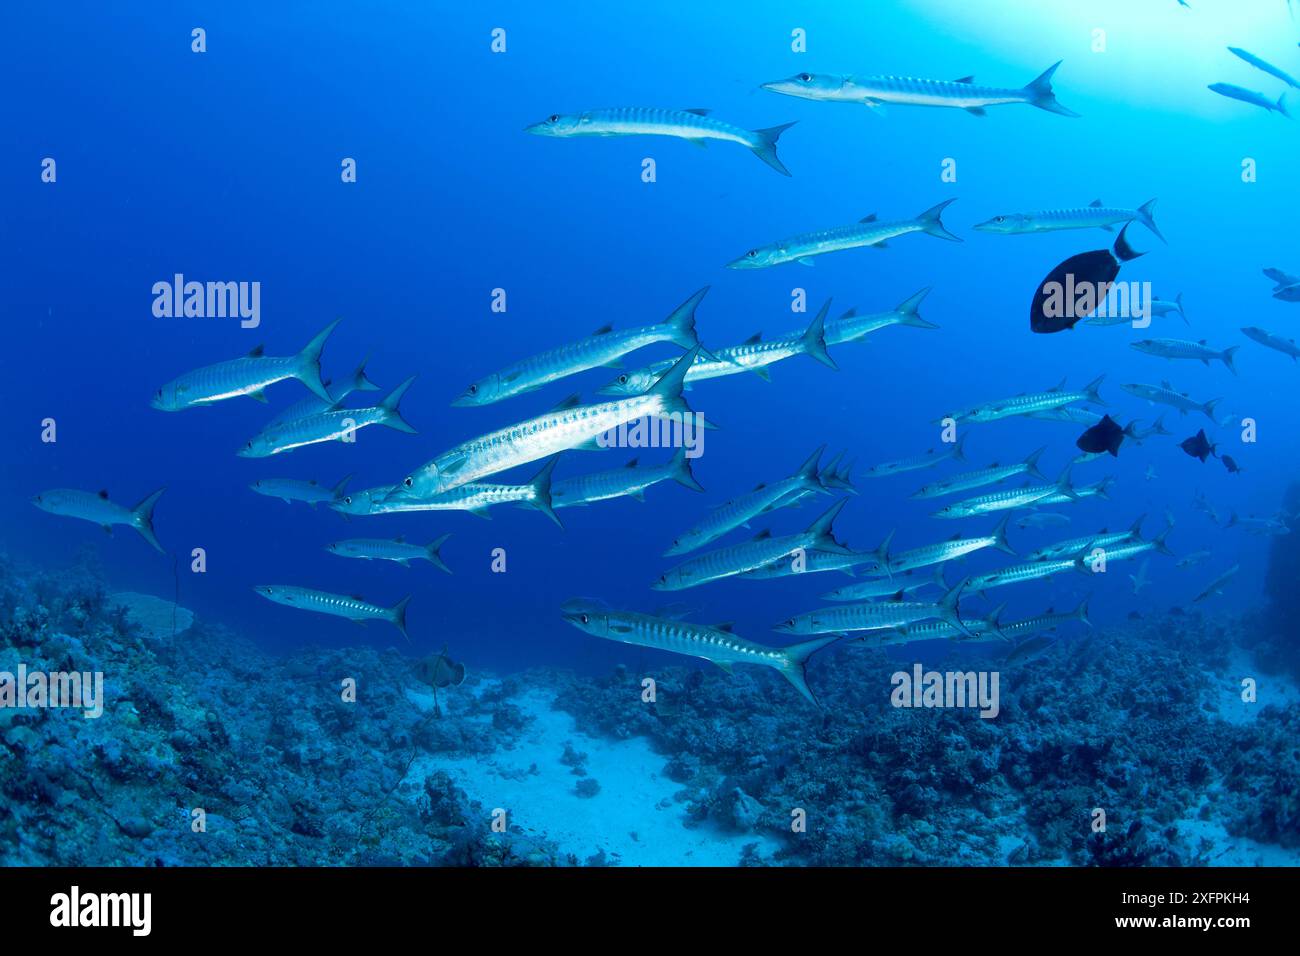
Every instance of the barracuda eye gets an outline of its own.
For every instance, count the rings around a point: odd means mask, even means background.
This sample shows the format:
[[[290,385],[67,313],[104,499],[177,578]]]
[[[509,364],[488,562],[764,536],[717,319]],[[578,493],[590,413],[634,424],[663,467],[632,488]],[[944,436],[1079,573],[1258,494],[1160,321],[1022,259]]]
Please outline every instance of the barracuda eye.
[[[785,626],[790,627],[794,627],[795,623],[794,619],[790,619],[785,622]]]
[[[352,500],[353,500],[351,496],[346,496],[343,500],[345,504],[349,505],[352,504]]]
[[[751,250],[746,253],[746,258],[756,258],[758,254],[757,250]]]
[[[801,73],[798,78],[801,81],[806,83],[811,82],[813,78],[811,74],[805,73]]]
[[[403,486],[409,489],[409,488],[413,487],[413,479],[410,477],[406,477],[403,482]]]
[[[584,625],[589,623],[590,621],[589,615],[584,614],[579,618]]]
[[[556,123],[560,120],[560,116],[557,114],[552,114],[548,119],[548,123]]]
[[[994,220],[995,223],[1002,223],[1006,222],[1006,216],[997,216]]]
[[[661,575],[660,579],[660,583],[667,583],[667,578],[666,573],[665,575]]]
[[[621,374],[618,378],[619,384],[627,384],[629,380],[629,376],[626,374]]]
[[[477,394],[478,390],[478,386],[475,384],[471,384],[467,390],[469,394],[473,395]]]

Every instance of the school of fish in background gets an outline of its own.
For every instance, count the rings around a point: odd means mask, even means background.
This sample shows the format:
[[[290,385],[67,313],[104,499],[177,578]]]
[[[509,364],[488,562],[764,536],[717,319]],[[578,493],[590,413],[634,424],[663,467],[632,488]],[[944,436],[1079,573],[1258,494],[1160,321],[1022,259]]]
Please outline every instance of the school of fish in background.
[[[728,670],[737,662],[771,667],[815,704],[803,670],[810,656],[829,645],[877,646],[936,640],[1005,646],[1007,661],[1030,659],[1052,643],[1044,634],[1075,620],[1088,625],[1088,607],[1007,621],[1000,606],[972,613],[968,602],[1002,587],[1069,573],[1091,575],[1115,562],[1142,559],[1131,584],[1140,593],[1151,555],[1171,556],[1172,517],[1146,537],[1147,516],[1123,516],[1116,528],[1052,542],[1027,553],[1009,534],[1068,525],[1068,514],[1050,509],[1106,494],[1114,478],[1078,485],[1073,467],[1171,436],[1202,466],[1213,458],[1233,474],[1243,469],[1205,430],[1184,423],[1190,413],[1224,429],[1234,421],[1216,397],[1185,394],[1161,371],[1154,382],[1118,385],[1131,398],[1177,411],[1178,432],[1164,413],[1150,422],[1108,412],[1104,374],[1085,384],[991,398],[972,408],[934,412],[944,437],[927,450],[858,472],[865,480],[948,469],[919,483],[911,498],[933,501],[935,520],[988,519],[994,526],[900,549],[889,534],[874,550],[854,550],[836,539],[833,522],[857,494],[850,451],[818,448],[788,474],[755,474],[763,482],[711,508],[667,545],[664,556],[677,559],[649,588],[676,592],[732,578],[763,580],[835,571],[854,579],[822,594],[824,606],[794,613],[773,628],[801,640],[779,648],[735,635],[730,626],[691,623],[688,608],[673,604],[650,614],[611,608],[596,599],[572,598],[560,607],[565,622],[598,637],[702,658]],[[601,327],[588,336],[486,373],[450,402],[457,407],[502,404],[592,369],[618,371],[590,401],[573,394],[544,412],[502,416],[509,424],[449,448],[387,485],[351,491],[349,475],[332,483],[266,477],[250,485],[257,494],[331,509],[349,518],[405,512],[468,511],[480,516],[505,503],[534,509],[562,528],[559,511],[628,496],[642,500],[652,486],[670,481],[702,493],[684,447],[665,460],[554,477],[558,456],[581,463],[609,432],[646,419],[694,422],[686,392],[726,387],[699,383],[749,373],[768,381],[774,364],[804,356],[836,371],[835,352],[890,326],[937,330],[920,312],[929,288],[880,313],[844,312],[834,317],[828,300],[806,326],[724,345],[699,334],[696,315],[709,291],[705,286],[659,321],[632,328]],[[270,387],[294,378],[311,393],[277,413],[235,453],[244,458],[267,458],[313,444],[353,440],[357,430],[376,425],[415,435],[399,404],[417,376],[412,373],[371,405],[355,401],[381,389],[367,377],[365,360],[338,384],[323,379],[320,359],[337,320],[291,355],[267,355],[260,346],[248,354],[186,373],[155,390],[152,406],[177,413],[246,396],[265,403]],[[1163,243],[1151,199],[1130,208],[1102,204],[994,215],[974,228],[1003,236],[1120,227],[1112,245],[1065,259],[1030,293],[1030,334],[1051,334],[1132,321],[1107,314],[1100,301],[1079,316],[1055,316],[1044,306],[1055,283],[1107,286],[1139,255],[1127,233],[1134,222]],[[864,105],[879,113],[892,106],[948,107],[980,116],[994,106],[1025,104],[1070,118],[1052,86],[1060,61],[1023,87],[995,87],[959,80],[807,73],[761,84],[768,92],[820,102]],[[551,138],[651,135],[742,145],[779,174],[792,176],[777,154],[779,139],[794,123],[747,131],[696,109],[615,108],[551,115],[526,131]],[[755,246],[725,265],[741,271],[792,263],[811,266],[819,255],[874,247],[914,234],[961,242],[941,221],[950,198],[908,219],[866,218]],[[1070,458],[1047,470],[1042,459],[1061,449],[1025,448],[1022,459],[971,467],[965,447],[969,428],[1021,417],[1058,422],[1075,438]],[[162,553],[152,518],[163,488],[128,509],[101,493],[57,488],[34,496],[33,503],[51,513],[134,530]],[[257,584],[256,593],[277,604],[358,621],[387,621],[406,635],[407,597],[390,606],[301,584]],[[423,561],[448,574],[443,535],[430,542],[354,537],[326,546],[337,557],[401,564]],[[1219,363],[1233,376],[1238,345],[1160,336],[1130,343],[1133,349],[1167,362]],[[1289,88],[1277,97],[1217,82],[1212,92],[1291,118],[1290,93],[1300,81],[1248,51],[1230,46],[1232,54]],[[1199,496],[1194,505],[1219,524],[1263,536],[1289,533],[1284,516],[1222,516]],[[735,534],[790,509],[820,500],[819,517],[781,534],[765,528],[747,539]],[[1005,553],[1010,563],[977,577],[952,574],[948,565],[981,550]],[[1300,361],[1297,342],[1254,325],[1240,329],[1247,340]],[[1300,303],[1300,277],[1269,266],[1275,299]],[[1150,302],[1153,320],[1191,323],[1179,295]],[[680,353],[626,370],[627,356],[663,344]],[[1236,569],[1216,571],[1195,601],[1218,594]],[[537,471],[515,485],[494,479],[529,464]],[[1199,551],[1177,561],[1188,569],[1211,555]]]

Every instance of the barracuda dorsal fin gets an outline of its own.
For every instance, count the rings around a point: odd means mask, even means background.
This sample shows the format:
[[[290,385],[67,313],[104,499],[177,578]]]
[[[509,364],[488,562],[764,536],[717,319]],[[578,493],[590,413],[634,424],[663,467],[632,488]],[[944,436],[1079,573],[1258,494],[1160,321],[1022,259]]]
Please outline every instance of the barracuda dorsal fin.
[[[771,538],[771,533],[770,529],[764,529],[754,536],[753,541],[765,540]]]
[[[394,543],[404,543],[405,541],[404,535],[400,534],[394,538]]]
[[[973,84],[975,80],[975,75],[969,75],[957,79],[953,82],[967,84]]]
[[[593,336],[599,336],[611,333],[613,329],[613,324],[607,324],[595,330],[591,335]]]
[[[742,343],[744,345],[751,345],[761,343],[763,334],[761,331],[754,334]]]
[[[690,108],[682,110],[685,112],[701,116],[708,116],[713,110],[706,108]]]
[[[567,410],[579,406],[581,401],[580,396],[577,392],[566,397],[550,409],[551,412],[555,412]]]
[[[1100,208],[1103,204],[1101,199],[1095,199],[1089,204],[1091,208]]]
[[[634,457],[627,462],[624,467],[629,469],[636,468],[638,464],[638,458]]]
[[[262,357],[264,354],[264,348],[263,344],[259,344],[247,353],[247,357]]]
[[[97,496],[102,500],[109,500],[109,494],[106,489],[101,489],[97,492]]]
[[[724,622],[713,625],[714,629],[728,633],[733,633],[735,624],[734,622],[728,621],[729,622]]]
[[[874,222],[878,220],[877,214],[873,213],[866,216],[859,220],[860,223],[869,223]]]

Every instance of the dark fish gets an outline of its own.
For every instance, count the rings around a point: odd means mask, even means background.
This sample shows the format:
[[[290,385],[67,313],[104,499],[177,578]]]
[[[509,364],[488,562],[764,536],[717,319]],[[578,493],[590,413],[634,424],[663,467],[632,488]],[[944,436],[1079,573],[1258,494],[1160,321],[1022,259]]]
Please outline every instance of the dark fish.
[[[1117,458],[1119,449],[1126,437],[1132,437],[1132,425],[1122,429],[1108,414],[1099,423],[1086,430],[1078,439],[1076,444],[1082,451],[1092,454],[1109,453]]]
[[[1106,299],[1123,263],[1144,255],[1132,249],[1126,240],[1127,224],[1117,238],[1112,250],[1102,249],[1076,255],[1064,261],[1048,274],[1035,291],[1030,310],[1031,332],[1048,334],[1070,329],[1078,322],[1092,314]]]
[[[1128,619],[1134,621],[1142,620],[1143,616],[1140,611],[1134,610],[1129,612]]]
[[[1212,455],[1217,457],[1216,446],[1209,442],[1204,430],[1202,428],[1197,435],[1182,442],[1180,446],[1187,454],[1198,459],[1203,463]]]
[[[1220,458],[1229,473],[1234,474],[1240,473],[1242,469],[1240,467],[1231,456],[1225,455]]]
[[[419,678],[437,689],[462,684],[466,675],[466,669],[463,663],[454,662],[447,655],[447,650],[445,646],[441,652],[429,655],[417,664],[417,671]]]

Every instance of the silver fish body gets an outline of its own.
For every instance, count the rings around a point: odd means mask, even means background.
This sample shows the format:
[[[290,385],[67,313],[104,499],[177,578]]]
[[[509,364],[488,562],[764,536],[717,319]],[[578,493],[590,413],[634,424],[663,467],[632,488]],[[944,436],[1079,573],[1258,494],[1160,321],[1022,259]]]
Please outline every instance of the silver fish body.
[[[409,642],[405,617],[410,597],[405,598],[392,608],[387,608],[373,604],[360,598],[336,594],[302,587],[285,585],[260,585],[253,588],[255,592],[272,602],[299,609],[340,617],[360,623],[370,620],[382,620],[394,624]]]
[[[110,533],[113,526],[124,525],[133,528],[152,546],[161,553],[166,553],[156,536],[152,524],[154,507],[165,489],[159,489],[130,509],[110,501],[106,491],[95,493],[74,489],[53,489],[33,496],[31,502],[37,507],[52,514],[80,519],[99,525]]]

